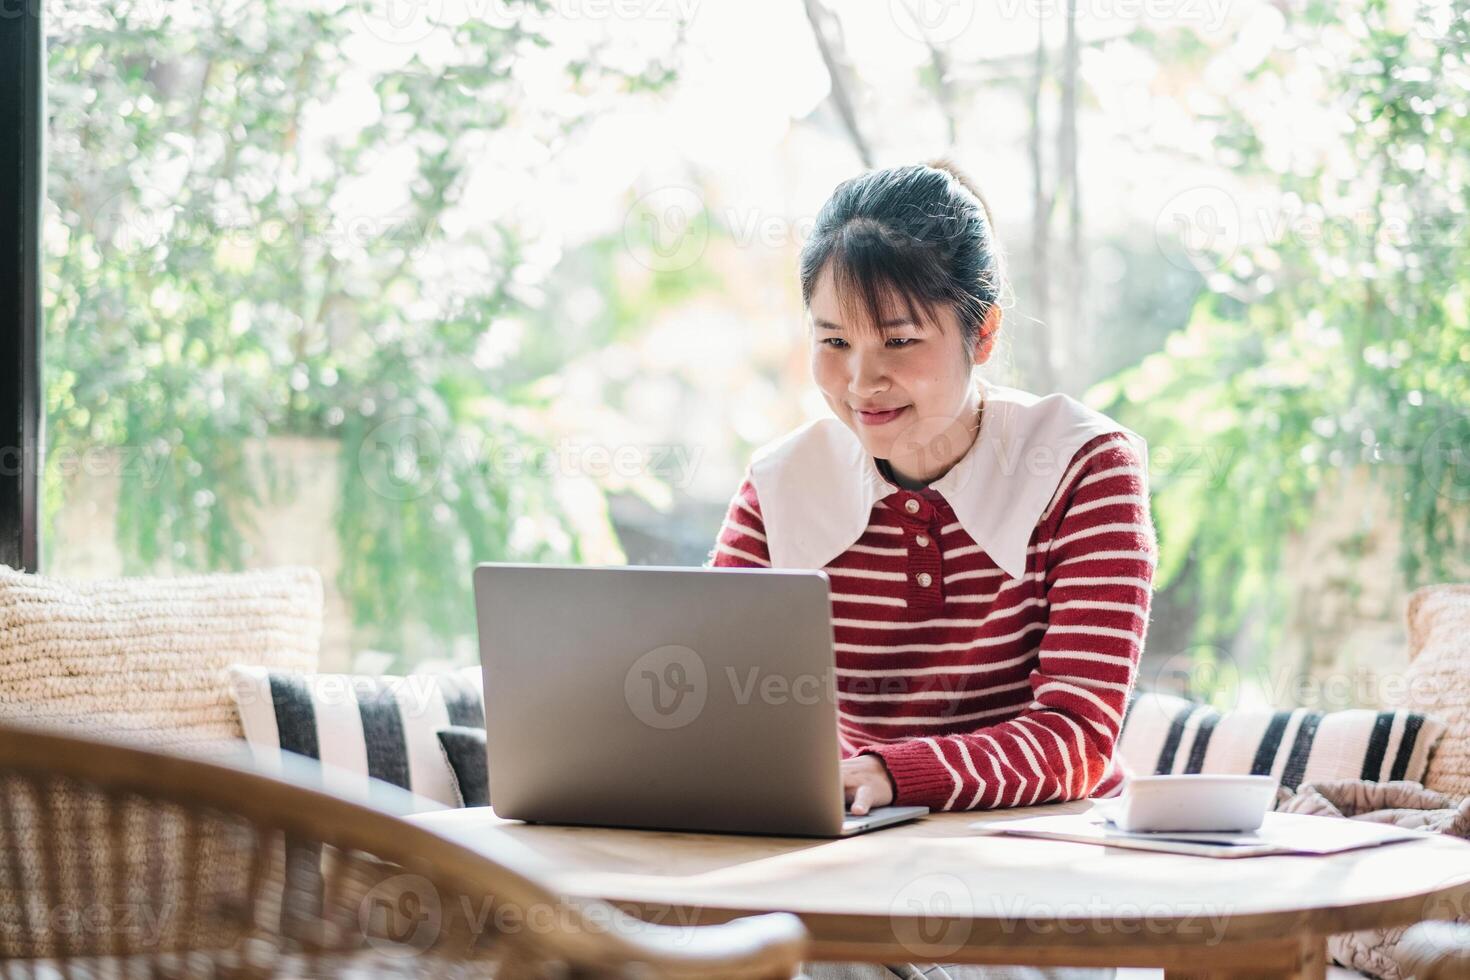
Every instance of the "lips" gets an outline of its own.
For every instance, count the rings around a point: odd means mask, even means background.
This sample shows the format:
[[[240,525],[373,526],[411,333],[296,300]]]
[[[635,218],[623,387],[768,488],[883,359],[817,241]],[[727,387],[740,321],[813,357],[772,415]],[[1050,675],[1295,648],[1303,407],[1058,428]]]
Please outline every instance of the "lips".
[[[888,423],[905,412],[910,406],[903,406],[891,410],[871,412],[860,410],[854,411],[858,418],[864,425],[880,425]]]

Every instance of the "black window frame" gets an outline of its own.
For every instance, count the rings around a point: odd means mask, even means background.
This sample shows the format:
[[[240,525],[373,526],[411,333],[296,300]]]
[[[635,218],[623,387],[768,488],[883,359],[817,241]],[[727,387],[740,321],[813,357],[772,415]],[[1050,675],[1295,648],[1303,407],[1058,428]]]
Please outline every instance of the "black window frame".
[[[0,563],[28,571],[39,571],[41,470],[44,456],[44,404],[42,381],[41,231],[44,196],[45,65],[42,0],[0,0],[0,162],[0,320]]]

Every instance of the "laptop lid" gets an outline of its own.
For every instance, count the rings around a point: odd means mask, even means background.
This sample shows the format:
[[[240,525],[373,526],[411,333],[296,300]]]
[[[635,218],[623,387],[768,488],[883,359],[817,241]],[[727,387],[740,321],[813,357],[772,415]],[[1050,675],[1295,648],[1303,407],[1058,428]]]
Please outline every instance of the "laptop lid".
[[[825,836],[840,833],[843,821],[828,575],[821,571],[640,566],[603,567],[490,563],[477,566],[474,579],[484,682],[491,799],[498,815],[522,820],[599,825]]]

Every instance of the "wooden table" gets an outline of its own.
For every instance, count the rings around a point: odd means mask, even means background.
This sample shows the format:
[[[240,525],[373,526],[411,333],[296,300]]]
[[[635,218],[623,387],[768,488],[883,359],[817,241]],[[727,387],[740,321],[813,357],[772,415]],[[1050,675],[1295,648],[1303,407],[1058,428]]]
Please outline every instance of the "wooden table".
[[[718,922],[746,914],[783,910],[800,915],[813,937],[810,961],[841,961],[1163,967],[1167,976],[1323,976],[1327,934],[1449,917],[1470,905],[1470,843],[1447,838],[1393,844],[1323,857],[1204,858],[979,834],[968,824],[1087,809],[1091,804],[1080,802],[1025,809],[945,813],[848,839],[822,840],[522,824],[498,818],[488,807],[419,814],[414,821],[480,851],[568,896],[601,898],[649,921],[682,926]]]

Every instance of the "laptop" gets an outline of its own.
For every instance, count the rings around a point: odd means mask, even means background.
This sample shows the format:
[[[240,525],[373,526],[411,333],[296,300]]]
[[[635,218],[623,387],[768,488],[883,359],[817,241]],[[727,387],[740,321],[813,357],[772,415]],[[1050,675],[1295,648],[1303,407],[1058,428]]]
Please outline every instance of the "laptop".
[[[497,815],[527,822],[838,838],[922,817],[928,807],[887,805],[860,816],[846,812],[839,767],[835,674],[828,577],[822,571],[638,566],[607,567],[485,563],[473,571],[484,686],[490,799]]]

